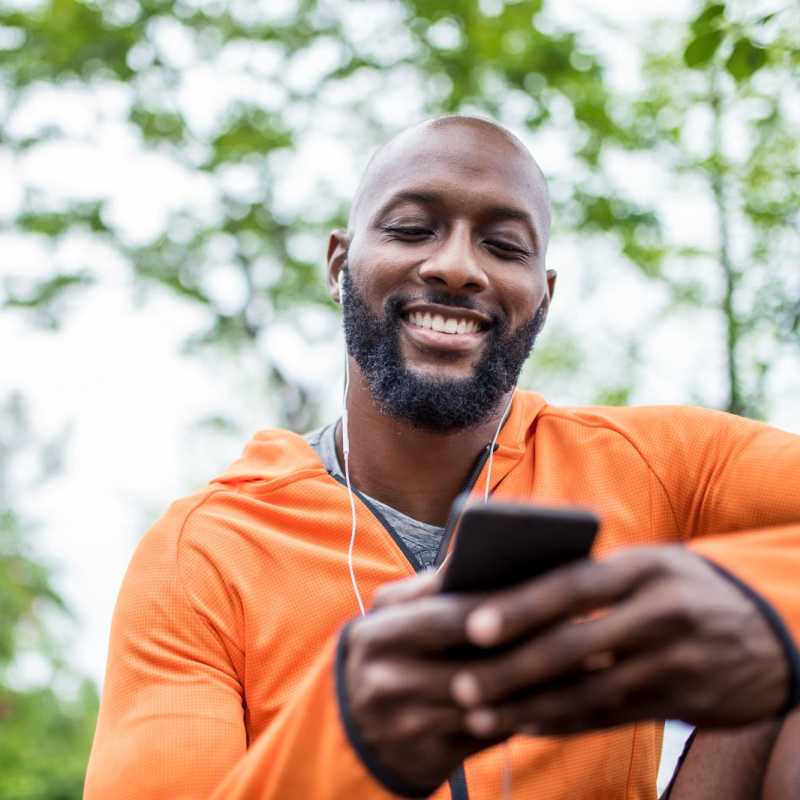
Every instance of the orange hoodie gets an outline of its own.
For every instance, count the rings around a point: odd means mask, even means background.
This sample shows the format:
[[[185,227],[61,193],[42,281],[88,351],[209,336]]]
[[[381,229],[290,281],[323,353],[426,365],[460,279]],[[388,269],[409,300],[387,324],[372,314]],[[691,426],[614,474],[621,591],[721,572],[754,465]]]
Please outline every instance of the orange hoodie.
[[[228,471],[202,491],[174,503],[140,542],[127,572],[114,613],[103,698],[85,785],[85,800],[251,800],[387,799],[401,792],[362,751],[337,692],[337,641],[343,623],[358,613],[346,565],[351,516],[345,487],[327,473],[303,437],[279,430],[259,432]],[[752,589],[784,641],[793,671],[792,703],[798,700],[797,642],[800,636],[800,438],[768,426],[717,412],[682,407],[566,409],[549,406],[539,395],[519,392],[493,458],[492,487],[495,497],[575,503],[595,508],[604,520],[594,553],[600,557],[625,546],[685,541]],[[552,799],[654,798],[662,724],[647,722],[601,732],[565,738],[512,738],[513,796]],[[354,566],[365,598],[381,584],[411,575],[414,569],[394,537],[363,501],[357,503],[358,529]],[[433,797],[500,798],[505,753],[494,747],[467,760],[464,780],[442,785]]]

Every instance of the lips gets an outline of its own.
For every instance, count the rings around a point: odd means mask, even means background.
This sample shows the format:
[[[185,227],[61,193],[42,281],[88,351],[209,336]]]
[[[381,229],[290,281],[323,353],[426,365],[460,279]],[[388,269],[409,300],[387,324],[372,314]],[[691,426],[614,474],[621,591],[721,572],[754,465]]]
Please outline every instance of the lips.
[[[456,330],[451,332],[458,332],[458,324],[462,321],[475,324],[472,332],[487,330],[494,321],[489,315],[475,309],[437,303],[414,301],[404,306],[402,310],[402,317],[407,321],[412,321],[419,326],[446,332],[448,324],[452,327],[450,320],[455,320]]]
[[[479,323],[474,320],[457,315],[447,316],[440,314],[432,314],[428,312],[416,311],[409,314],[407,318],[408,322],[414,326],[447,334],[456,334],[475,333],[479,331],[480,327]]]
[[[427,351],[433,350],[450,353],[470,353],[481,346],[490,322],[486,316],[474,310],[428,304],[414,304],[406,309],[402,316],[404,329],[417,347]]]

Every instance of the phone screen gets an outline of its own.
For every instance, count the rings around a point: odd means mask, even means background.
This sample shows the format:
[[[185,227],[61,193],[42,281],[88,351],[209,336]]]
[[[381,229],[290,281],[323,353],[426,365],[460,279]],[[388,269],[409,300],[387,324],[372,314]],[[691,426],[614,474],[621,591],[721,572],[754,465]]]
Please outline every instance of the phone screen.
[[[455,527],[455,543],[444,569],[443,592],[486,592],[509,587],[541,575],[550,570],[576,560],[589,556],[600,524],[598,516],[587,509],[576,507],[548,507],[525,503],[490,502],[467,505]]]

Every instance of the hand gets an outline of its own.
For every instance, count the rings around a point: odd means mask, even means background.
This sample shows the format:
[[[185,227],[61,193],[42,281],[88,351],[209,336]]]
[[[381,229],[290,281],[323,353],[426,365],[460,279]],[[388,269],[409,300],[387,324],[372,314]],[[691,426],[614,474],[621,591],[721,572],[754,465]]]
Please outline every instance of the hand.
[[[468,710],[467,727],[474,735],[494,739],[516,732],[556,735],[613,726],[645,719],[680,719],[702,727],[738,725],[766,718],[781,709],[787,695],[788,673],[784,652],[775,634],[750,598],[700,557],[679,545],[628,549],[600,561],[586,561],[554,571],[544,577],[490,596],[466,621],[470,642],[487,648],[515,643],[510,650],[471,665],[453,679],[452,696]]]
[[[369,614],[353,622],[348,630],[346,676],[350,714],[361,737],[384,768],[411,787],[419,787],[421,796],[429,794],[469,755],[492,744],[492,739],[472,737],[464,726],[465,712],[451,697],[450,687],[456,674],[470,663],[450,659],[449,649],[467,644],[466,619],[482,598],[439,594],[442,576],[428,573],[408,580],[386,585],[379,590]]]

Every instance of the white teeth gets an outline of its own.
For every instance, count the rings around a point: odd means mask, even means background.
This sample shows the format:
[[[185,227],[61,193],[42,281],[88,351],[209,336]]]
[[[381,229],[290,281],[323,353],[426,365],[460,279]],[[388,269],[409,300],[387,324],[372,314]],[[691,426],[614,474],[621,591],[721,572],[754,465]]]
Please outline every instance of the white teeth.
[[[478,323],[472,320],[459,319],[452,317],[446,319],[441,315],[432,315],[428,312],[413,312],[409,314],[408,321],[413,325],[427,329],[450,334],[468,334],[477,332],[479,329]]]

